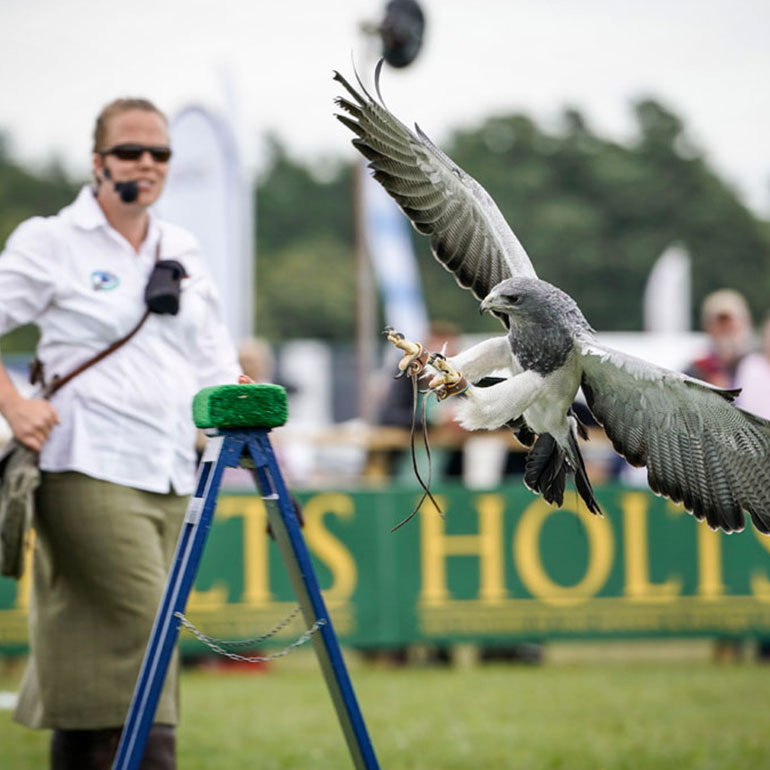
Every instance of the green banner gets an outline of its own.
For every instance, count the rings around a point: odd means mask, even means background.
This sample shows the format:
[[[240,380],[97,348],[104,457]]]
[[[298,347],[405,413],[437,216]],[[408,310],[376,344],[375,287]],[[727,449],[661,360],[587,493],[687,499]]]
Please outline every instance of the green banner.
[[[425,502],[420,515],[392,534],[390,529],[410,513],[420,496],[411,488],[297,493],[304,510],[304,533],[333,622],[343,642],[364,647],[392,647],[420,641],[476,641],[498,643],[508,640],[697,634],[762,635],[770,633],[770,538],[758,535],[749,524],[743,534],[718,534],[670,503],[647,492],[609,484],[595,490],[606,515],[593,517],[570,491],[562,509],[553,508],[516,483],[490,491],[474,491],[458,486],[441,486],[434,491],[444,515]],[[221,494],[187,616],[207,633],[226,638],[254,637],[278,623],[296,604],[280,555],[267,534],[264,505],[257,495],[230,492]],[[25,650],[30,570],[21,582],[0,579],[0,653]],[[277,634],[279,643],[299,633],[299,621]],[[200,644],[182,634],[188,652]]]

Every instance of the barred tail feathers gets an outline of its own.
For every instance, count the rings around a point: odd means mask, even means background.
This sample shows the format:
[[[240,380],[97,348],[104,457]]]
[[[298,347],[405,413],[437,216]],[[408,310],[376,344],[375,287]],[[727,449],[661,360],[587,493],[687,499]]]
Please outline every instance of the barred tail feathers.
[[[590,511],[595,514],[601,514],[601,509],[595,497],[574,432],[570,429],[567,449],[559,445],[552,435],[546,434],[539,435],[527,457],[524,476],[524,483],[531,490],[541,494],[546,501],[560,507],[563,503],[567,469],[574,472],[577,491]]]

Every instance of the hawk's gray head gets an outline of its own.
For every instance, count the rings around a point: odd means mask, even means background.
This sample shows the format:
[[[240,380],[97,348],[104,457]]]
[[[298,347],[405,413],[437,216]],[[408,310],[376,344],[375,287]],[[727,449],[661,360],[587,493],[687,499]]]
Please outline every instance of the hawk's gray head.
[[[531,277],[514,277],[498,283],[484,299],[480,306],[481,312],[488,311],[507,316],[509,323],[509,337],[513,353],[525,369],[532,369],[544,375],[563,365],[578,335],[592,331],[577,305],[571,297],[550,283]]]
[[[498,283],[482,301],[480,307],[481,311],[489,311],[508,316],[512,324],[520,327],[534,324],[543,327],[554,325],[565,326],[574,333],[582,329],[590,330],[590,327],[573,299],[564,292],[546,281],[528,277],[513,277]]]

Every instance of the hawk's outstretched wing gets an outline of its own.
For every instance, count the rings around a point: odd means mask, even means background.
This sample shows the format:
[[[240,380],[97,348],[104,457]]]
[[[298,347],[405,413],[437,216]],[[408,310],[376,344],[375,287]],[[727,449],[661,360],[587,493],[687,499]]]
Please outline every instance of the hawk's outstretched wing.
[[[333,77],[346,88],[352,99],[338,97],[335,103],[348,114],[335,116],[356,134],[353,144],[368,160],[375,178],[395,200],[418,231],[429,236],[434,255],[445,268],[454,273],[460,286],[470,289],[478,299],[483,299],[494,285],[513,275],[536,276],[527,254],[484,188],[458,167],[416,126],[415,135],[384,106],[379,89],[380,61],[375,72],[375,86],[380,101],[373,99],[360,82],[361,94],[337,72]]]
[[[731,403],[738,392],[719,389],[693,378],[658,367],[636,358],[603,347],[593,343],[582,345],[582,386],[590,409],[609,437],[615,449],[634,466],[647,466],[648,482],[653,491],[681,503],[699,519],[705,519],[711,527],[731,532],[744,529],[744,511],[749,513],[755,526],[763,533],[770,534],[770,422],[740,409]]]

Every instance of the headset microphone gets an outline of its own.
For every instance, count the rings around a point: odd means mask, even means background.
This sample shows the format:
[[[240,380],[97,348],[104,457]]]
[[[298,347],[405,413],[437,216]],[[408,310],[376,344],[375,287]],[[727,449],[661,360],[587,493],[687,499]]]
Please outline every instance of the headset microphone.
[[[125,182],[121,182],[115,183],[115,189],[119,194],[123,203],[132,203],[136,201],[139,195],[139,187],[137,181],[129,181]]]
[[[129,204],[134,202],[137,200],[139,193],[139,187],[137,181],[126,181],[124,182],[113,182],[114,189],[119,195],[122,202]],[[105,179],[111,180],[111,173],[105,164],[103,168],[103,174]]]

